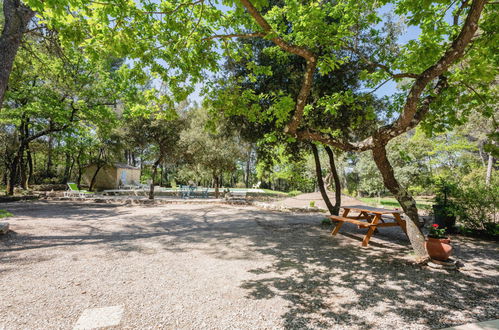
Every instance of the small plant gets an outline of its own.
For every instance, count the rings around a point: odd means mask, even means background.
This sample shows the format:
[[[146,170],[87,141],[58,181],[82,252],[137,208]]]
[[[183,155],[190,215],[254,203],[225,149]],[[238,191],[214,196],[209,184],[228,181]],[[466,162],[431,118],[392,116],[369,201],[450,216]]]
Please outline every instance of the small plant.
[[[310,201],[309,206],[312,208],[316,207],[315,206],[315,201]]]
[[[446,229],[444,228],[439,228],[439,225],[434,223],[430,229],[428,237],[437,239],[446,238]]]
[[[290,191],[288,194],[289,197],[294,197],[299,195],[303,193],[302,192],[298,190],[292,190],[294,191]]]
[[[327,226],[332,225],[332,220],[328,218],[323,218],[325,219],[322,219],[321,223],[323,226]]]
[[[0,209],[0,218],[3,218],[12,216],[13,215],[9,212],[5,210]]]

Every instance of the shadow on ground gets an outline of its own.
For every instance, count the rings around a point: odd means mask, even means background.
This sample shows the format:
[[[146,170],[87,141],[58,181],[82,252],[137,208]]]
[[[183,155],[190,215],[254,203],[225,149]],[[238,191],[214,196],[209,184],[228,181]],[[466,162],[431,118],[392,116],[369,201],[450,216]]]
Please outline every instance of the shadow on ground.
[[[25,221],[32,226],[35,221],[40,221],[41,231],[21,230],[0,240],[0,258],[0,264],[8,265],[20,262],[19,253],[49,248],[96,246],[110,253],[155,253],[144,247],[144,243],[154,241],[158,250],[178,252],[198,250],[221,259],[246,259],[268,257],[272,260],[269,266],[247,270],[255,277],[236,284],[247,291],[247,299],[267,299],[278,296],[288,302],[287,312],[282,316],[286,328],[290,329],[343,327],[372,328],[376,327],[391,328],[400,323],[422,328],[440,328],[468,322],[499,318],[498,243],[466,239],[456,242],[457,257],[467,266],[460,271],[436,271],[413,264],[407,239],[402,235],[399,228],[384,228],[372,240],[369,248],[359,247],[364,231],[349,224],[344,225],[340,235],[332,237],[327,229],[320,225],[321,216],[272,212],[250,208],[213,205],[176,205],[147,208],[104,205],[60,203],[54,204],[40,202],[31,204],[28,208],[11,203],[8,210],[16,215],[12,222],[22,228]],[[51,255],[38,256],[32,252],[29,262],[43,261]],[[51,224],[50,217],[66,219],[67,225]]]

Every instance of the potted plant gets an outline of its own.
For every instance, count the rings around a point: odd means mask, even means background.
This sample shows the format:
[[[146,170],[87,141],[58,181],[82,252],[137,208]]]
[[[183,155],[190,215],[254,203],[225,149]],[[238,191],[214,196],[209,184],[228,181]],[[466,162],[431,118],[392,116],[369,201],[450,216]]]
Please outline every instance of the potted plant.
[[[433,259],[443,261],[448,260],[452,252],[452,247],[450,244],[450,239],[447,237],[445,228],[440,228],[439,224],[433,224],[428,235],[428,237],[425,243],[425,246],[429,256]]]

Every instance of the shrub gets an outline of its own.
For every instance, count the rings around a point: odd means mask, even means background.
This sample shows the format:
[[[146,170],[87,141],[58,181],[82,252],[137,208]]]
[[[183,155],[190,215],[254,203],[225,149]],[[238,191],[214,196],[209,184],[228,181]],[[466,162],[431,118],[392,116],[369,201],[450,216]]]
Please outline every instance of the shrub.
[[[241,182],[239,182],[235,184],[235,188],[246,188],[246,187],[245,183]]]
[[[323,220],[322,218],[321,224],[324,226],[328,226],[333,224],[331,219],[329,218],[324,218]]]
[[[1,209],[0,210],[0,218],[3,218],[12,216],[13,215],[9,212],[5,210]]]
[[[288,196],[293,197],[297,196],[298,195],[302,194],[302,192],[298,190],[292,190],[294,191],[290,191],[288,194]]]
[[[499,235],[499,220],[496,213],[499,212],[499,186],[493,184],[489,186],[482,185],[475,183],[474,187],[473,185],[459,189],[457,199],[460,206],[459,218],[462,226],[465,232],[469,231],[476,232],[484,232],[491,235]]]

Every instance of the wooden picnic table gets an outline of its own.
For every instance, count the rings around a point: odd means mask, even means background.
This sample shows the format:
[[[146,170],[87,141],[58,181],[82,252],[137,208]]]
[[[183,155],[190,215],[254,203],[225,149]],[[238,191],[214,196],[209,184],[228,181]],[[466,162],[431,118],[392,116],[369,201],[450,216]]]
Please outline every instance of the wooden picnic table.
[[[400,226],[407,235],[406,226],[406,222],[401,217],[402,210],[392,210],[359,205],[355,205],[351,206],[344,206],[342,207],[344,211],[342,216],[329,216],[330,219],[336,222],[336,225],[332,231],[332,235],[336,235],[340,229],[344,222],[352,223],[364,228],[369,228],[362,242],[362,246],[367,246],[372,235],[380,227]],[[358,213],[356,216],[349,215],[352,210]],[[391,220],[393,221],[386,221]]]

